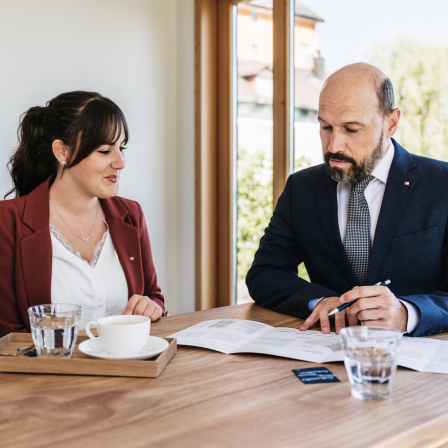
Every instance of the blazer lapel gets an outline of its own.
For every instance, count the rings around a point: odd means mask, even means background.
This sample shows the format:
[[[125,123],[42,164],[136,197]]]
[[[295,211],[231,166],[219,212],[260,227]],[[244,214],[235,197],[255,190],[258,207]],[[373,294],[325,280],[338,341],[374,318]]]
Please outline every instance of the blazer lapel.
[[[356,285],[357,281],[347,258],[342,242],[340,234],[338,219],[337,188],[337,182],[332,179],[325,169],[320,182],[316,186],[318,209],[323,228],[329,245],[338,265],[341,267],[348,281],[352,285]]]
[[[52,249],[49,228],[49,185],[54,176],[51,176],[48,180],[40,185],[27,196],[23,216],[23,223],[31,229],[32,233],[22,238],[20,242],[21,260],[26,294],[29,306],[35,306],[51,302]]]
[[[418,179],[417,174],[408,172],[416,167],[411,155],[393,140],[395,148],[395,155],[389,173],[376,229],[372,250],[367,281],[367,285],[373,285],[379,281],[383,281],[388,279],[378,279],[377,276],[379,271],[386,251],[393,234],[407,204]]]
[[[101,200],[101,204],[109,227],[111,237],[126,279],[129,291],[142,294],[144,289],[144,278],[142,270],[142,264],[138,230],[135,226],[127,222],[128,210],[118,201]]]

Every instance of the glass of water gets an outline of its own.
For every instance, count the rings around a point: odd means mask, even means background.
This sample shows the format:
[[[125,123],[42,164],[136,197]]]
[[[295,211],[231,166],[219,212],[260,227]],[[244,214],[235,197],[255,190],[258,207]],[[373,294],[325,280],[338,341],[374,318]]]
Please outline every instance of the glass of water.
[[[33,340],[39,357],[55,358],[72,358],[78,332],[78,327],[81,314],[81,307],[77,305],[65,304],[47,304],[45,305],[35,306],[28,309]]]
[[[343,328],[340,333],[342,337],[342,344],[345,351],[345,364],[351,386],[351,393],[354,398],[362,400],[372,400],[388,398],[392,391],[393,379],[397,364],[397,358],[402,332],[396,329],[377,327],[358,326]]]

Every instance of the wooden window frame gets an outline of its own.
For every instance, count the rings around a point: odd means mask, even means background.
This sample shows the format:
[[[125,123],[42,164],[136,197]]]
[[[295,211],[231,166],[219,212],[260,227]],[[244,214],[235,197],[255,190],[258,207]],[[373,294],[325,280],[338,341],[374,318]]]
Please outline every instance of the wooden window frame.
[[[235,166],[235,130],[233,126],[233,116],[235,109],[233,51],[233,6],[244,0],[195,0],[195,276],[196,310],[232,305],[235,292],[235,264],[234,249],[236,208],[233,200],[236,191]],[[293,166],[293,105],[291,99],[293,74],[292,37],[294,23],[293,0],[273,0],[273,199],[274,207]]]

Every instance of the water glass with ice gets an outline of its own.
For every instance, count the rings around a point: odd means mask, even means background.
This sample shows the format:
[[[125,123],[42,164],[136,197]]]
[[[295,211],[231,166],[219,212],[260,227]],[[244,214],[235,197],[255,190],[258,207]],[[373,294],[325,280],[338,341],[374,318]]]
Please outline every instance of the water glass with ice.
[[[30,319],[32,337],[39,357],[54,358],[72,358],[75,345],[78,333],[78,327],[81,314],[81,307],[77,305],[65,304],[46,304],[44,305],[30,307],[28,311]]]
[[[357,327],[348,327],[341,330],[342,344],[345,351],[345,364],[351,386],[351,393],[353,397],[362,400],[372,400],[388,398],[392,391],[393,379],[397,364],[397,359],[402,332],[396,329],[377,327],[359,326]]]

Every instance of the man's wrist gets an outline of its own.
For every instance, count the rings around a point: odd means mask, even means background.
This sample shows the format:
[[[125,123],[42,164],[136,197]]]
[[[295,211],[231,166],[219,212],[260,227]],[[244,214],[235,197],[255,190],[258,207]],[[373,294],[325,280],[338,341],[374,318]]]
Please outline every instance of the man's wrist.
[[[322,298],[313,299],[308,302],[308,307],[310,312],[312,312],[318,303],[326,297],[320,297]]]
[[[397,298],[406,309],[407,313],[407,319],[406,328],[405,332],[408,334],[412,333],[417,327],[420,321],[420,315],[418,310],[416,306],[413,304],[402,299],[398,298]]]

